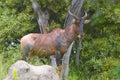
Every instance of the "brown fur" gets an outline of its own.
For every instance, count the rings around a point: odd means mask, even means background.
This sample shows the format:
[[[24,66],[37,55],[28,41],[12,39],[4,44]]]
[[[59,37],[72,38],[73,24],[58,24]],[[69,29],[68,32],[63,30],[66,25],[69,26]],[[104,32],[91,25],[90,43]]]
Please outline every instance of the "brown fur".
[[[83,34],[79,31],[79,27],[77,23],[75,22],[70,25],[72,26],[70,26],[65,29],[56,29],[51,32],[47,34],[32,33],[25,36],[21,39],[21,45],[22,53],[24,53],[25,54],[28,54],[30,51],[29,57],[32,58],[36,55],[41,56],[46,56],[55,55],[56,51],[56,41],[58,37],[60,41],[60,51],[62,55],[66,52],[68,48],[71,43],[75,38],[76,36],[80,34],[82,36]],[[25,50],[28,46],[30,49],[31,50],[26,51],[26,53],[25,52]]]

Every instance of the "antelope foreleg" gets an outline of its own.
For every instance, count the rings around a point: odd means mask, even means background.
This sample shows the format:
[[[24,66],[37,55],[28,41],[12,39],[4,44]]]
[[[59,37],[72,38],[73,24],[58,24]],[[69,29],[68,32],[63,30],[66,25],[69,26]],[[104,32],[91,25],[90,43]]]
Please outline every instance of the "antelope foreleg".
[[[56,60],[57,66],[60,66],[62,63],[60,50],[61,44],[60,45],[61,42],[60,37],[57,37],[56,44]]]
[[[56,52],[56,60],[57,66],[60,66],[62,64],[61,55],[60,51],[58,49]]]

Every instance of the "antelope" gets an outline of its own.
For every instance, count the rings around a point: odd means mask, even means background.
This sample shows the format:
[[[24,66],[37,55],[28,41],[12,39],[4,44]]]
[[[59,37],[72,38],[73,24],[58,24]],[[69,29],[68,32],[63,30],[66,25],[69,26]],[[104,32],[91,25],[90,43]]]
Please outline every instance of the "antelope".
[[[74,20],[71,25],[67,27],[64,29],[62,29],[58,28],[53,30],[52,32],[44,34],[36,33],[31,33],[22,37],[20,42],[21,46],[22,54],[22,59],[25,60],[26,60],[27,57],[31,59],[35,58],[33,57],[36,56],[42,56],[46,57],[48,56],[55,55],[56,59],[56,62],[58,66],[62,64],[62,60],[61,60],[63,55],[65,54],[68,48],[72,42],[78,35],[82,37],[84,34],[83,29],[83,25],[84,21],[87,16],[87,13],[85,12],[84,16],[80,18],[75,15],[69,11],[69,13],[74,19]]]

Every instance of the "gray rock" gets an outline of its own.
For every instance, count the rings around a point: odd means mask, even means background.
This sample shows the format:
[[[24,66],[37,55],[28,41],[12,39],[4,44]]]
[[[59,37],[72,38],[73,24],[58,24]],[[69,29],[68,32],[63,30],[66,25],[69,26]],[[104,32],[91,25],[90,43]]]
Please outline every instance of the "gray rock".
[[[16,80],[59,80],[59,77],[57,73],[55,68],[51,66],[48,65],[36,66],[31,65],[26,62],[22,60],[20,60],[18,61],[11,66],[9,70],[9,72],[7,76],[4,80],[15,80],[14,78],[18,78]]]

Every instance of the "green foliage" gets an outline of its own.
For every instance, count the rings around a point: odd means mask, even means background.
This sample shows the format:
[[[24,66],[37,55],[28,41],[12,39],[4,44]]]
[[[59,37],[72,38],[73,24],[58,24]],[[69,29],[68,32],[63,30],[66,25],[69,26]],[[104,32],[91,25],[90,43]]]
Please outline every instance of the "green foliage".
[[[3,51],[0,55],[0,73],[2,73],[0,77],[0,80],[3,80],[6,76],[8,72],[9,67],[15,62],[18,60],[20,60],[21,56],[20,58],[21,54],[20,56],[20,47],[18,45],[15,47],[11,47],[7,50],[9,51]]]
[[[119,80],[120,70],[120,41],[120,9],[119,4],[120,6],[120,0],[86,0],[85,3],[84,7],[88,12],[89,16],[87,17],[91,19],[91,22],[84,27],[85,33],[86,33],[84,38],[82,39],[83,43],[82,47],[81,48],[81,55],[80,64],[78,67],[72,66],[76,64],[74,64],[74,60],[75,54],[71,54],[70,65],[69,80]],[[3,80],[6,75],[11,64],[12,64],[16,61],[21,59],[21,54],[19,42],[20,38],[26,34],[32,32],[37,32],[38,27],[37,26],[36,18],[31,6],[31,1],[29,0],[1,0],[0,3],[0,62],[0,73],[2,73],[0,77],[0,80]],[[50,20],[49,22],[51,27],[50,31],[54,28],[62,27],[64,23],[68,9],[70,5],[70,0],[37,0],[41,6],[43,10],[43,11],[48,10],[50,14]],[[37,56],[33,61],[29,61],[30,64],[37,65],[42,65],[41,61]],[[48,59],[44,59],[47,65],[50,63]]]
[[[25,35],[26,32],[28,32],[32,31],[35,26],[35,23],[32,22],[34,21],[33,14],[30,14],[32,10],[28,5],[25,5],[27,4],[22,1],[24,0],[17,0],[19,1],[13,0],[6,0],[4,1],[0,1],[0,6],[1,4],[0,11],[0,15],[1,13],[0,20],[0,40],[1,46],[0,48],[7,47],[13,42],[16,42],[14,43],[18,42],[18,40],[21,36]],[[21,9],[21,7],[23,8],[25,9]]]
[[[112,23],[113,24],[120,23],[120,8],[119,4],[120,6],[120,1],[118,0],[86,0],[86,4],[85,5],[86,9],[90,12],[90,15],[92,15],[92,20],[91,25],[94,26],[92,25],[105,24],[111,24]]]
[[[66,13],[68,10],[68,6],[70,6],[70,0],[37,0],[40,4],[43,9],[44,10],[48,10],[50,12],[50,16],[51,18],[50,22],[53,21],[55,21],[57,23],[62,24],[62,27],[65,20],[66,14]],[[51,26],[55,26],[53,25],[51,24]]]
[[[77,75],[75,80],[79,80],[77,79],[84,80],[114,80],[118,79],[118,80],[120,79],[119,75],[120,71],[120,61],[119,63],[120,57],[120,52],[119,47],[120,49],[120,42],[119,44],[120,38],[120,37],[117,32],[120,32],[119,31],[119,24],[118,26],[116,25],[110,25],[112,26],[107,27],[109,26],[104,27],[105,29],[105,30],[103,29],[102,33],[96,34],[100,36],[95,36],[90,34],[86,34],[83,40],[83,44],[81,48],[81,54],[80,65],[77,67],[72,67],[74,64],[74,57],[75,55],[70,56],[72,57],[70,63],[71,61],[70,67],[71,65],[70,74],[69,73],[70,76],[74,75],[72,74]],[[70,80],[72,80],[71,76],[70,78],[69,76]],[[76,68],[78,69],[76,72]],[[96,29],[95,29],[95,30],[99,31]],[[114,32],[115,30],[116,32]],[[94,30],[93,31],[94,33]]]

